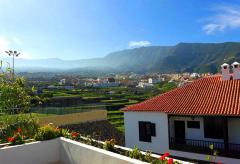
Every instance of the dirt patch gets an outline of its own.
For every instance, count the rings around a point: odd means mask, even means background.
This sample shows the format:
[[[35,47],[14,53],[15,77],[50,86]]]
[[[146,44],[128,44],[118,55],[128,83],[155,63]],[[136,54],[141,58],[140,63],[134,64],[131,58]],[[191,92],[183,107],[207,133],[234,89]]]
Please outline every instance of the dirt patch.
[[[120,132],[107,121],[96,121],[94,122],[89,122],[76,124],[60,126],[63,128],[65,128],[70,129],[70,130],[79,132],[82,135],[89,135],[94,138],[98,140],[104,141],[108,139],[115,139],[118,145],[125,146],[124,135]]]
[[[42,125],[43,125],[47,124],[52,123],[57,126],[72,124],[77,124],[83,122],[87,122],[101,120],[106,120],[107,118],[107,111],[105,110],[96,110],[94,111],[84,112],[76,113],[61,115],[56,115],[47,117],[43,117],[39,119],[39,123]]]

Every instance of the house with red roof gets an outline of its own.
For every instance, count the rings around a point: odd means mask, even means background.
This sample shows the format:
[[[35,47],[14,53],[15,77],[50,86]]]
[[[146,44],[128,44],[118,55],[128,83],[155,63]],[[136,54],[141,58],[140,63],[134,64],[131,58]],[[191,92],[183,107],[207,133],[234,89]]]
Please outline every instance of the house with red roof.
[[[123,109],[124,113],[125,135],[125,142],[127,147],[133,147],[136,145],[143,150],[150,150],[156,153],[162,154],[167,151],[169,151],[171,155],[185,158],[201,160],[206,160],[207,154],[211,154],[211,150],[208,146],[213,145],[214,150],[218,150],[218,155],[216,160],[226,163],[234,164],[235,163],[240,163],[240,63],[234,62],[231,67],[227,64],[221,65],[222,73],[223,74],[204,77],[193,82],[142,102],[141,103],[129,106]]]

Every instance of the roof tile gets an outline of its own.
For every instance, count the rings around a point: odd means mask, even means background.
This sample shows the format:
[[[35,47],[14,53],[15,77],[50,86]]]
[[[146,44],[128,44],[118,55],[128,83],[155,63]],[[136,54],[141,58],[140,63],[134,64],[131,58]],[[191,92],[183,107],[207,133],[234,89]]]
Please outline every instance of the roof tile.
[[[134,105],[131,105],[123,109],[123,111],[155,111],[164,112],[170,114],[195,115],[219,115],[240,116],[240,80],[229,80],[225,81],[221,80],[221,76],[216,75],[202,78],[182,87],[173,90],[142,102]]]

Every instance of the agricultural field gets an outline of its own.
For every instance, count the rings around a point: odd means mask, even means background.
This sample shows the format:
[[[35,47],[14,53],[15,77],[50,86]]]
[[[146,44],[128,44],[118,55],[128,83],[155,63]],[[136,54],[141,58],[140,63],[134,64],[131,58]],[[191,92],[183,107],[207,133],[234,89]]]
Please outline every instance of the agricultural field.
[[[134,88],[123,87],[101,88],[86,88],[70,90],[49,90],[45,89],[41,95],[38,96],[44,97],[45,101],[41,106],[33,107],[31,111],[38,114],[40,118],[41,117],[52,115],[61,115],[66,114],[83,112],[93,110],[107,110],[107,118],[110,123],[121,132],[124,133],[124,124],[123,113],[121,109],[129,105],[135,104],[144,100],[152,97],[161,93],[169,88],[172,89],[172,86],[168,87],[169,86],[162,87],[159,85],[156,87],[148,89]]]

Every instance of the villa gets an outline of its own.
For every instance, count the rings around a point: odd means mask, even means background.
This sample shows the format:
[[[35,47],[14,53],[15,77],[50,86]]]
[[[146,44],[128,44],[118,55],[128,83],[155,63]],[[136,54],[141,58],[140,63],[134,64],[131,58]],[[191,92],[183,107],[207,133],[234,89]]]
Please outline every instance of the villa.
[[[224,163],[234,164],[236,163],[240,163],[240,64],[235,61],[232,65],[232,73],[230,73],[230,66],[226,64],[221,65],[222,75],[217,75],[205,77],[183,86],[145,101],[134,105],[129,106],[123,109],[124,113],[125,133],[125,140],[127,148],[136,145],[143,150],[150,150],[156,153],[163,153],[168,151],[174,156],[200,160],[206,160],[206,154],[210,153],[209,145],[213,145],[214,149],[218,151],[217,159]]]

